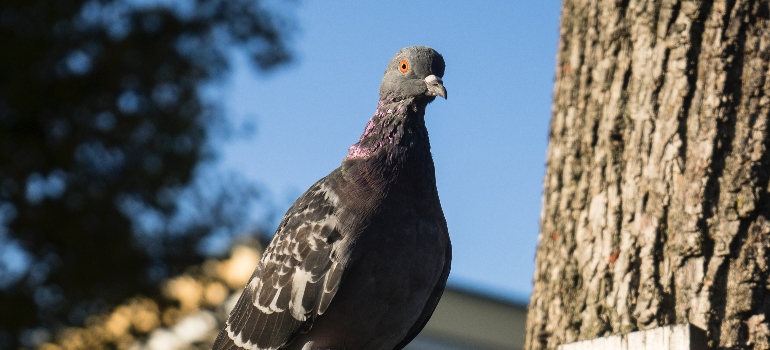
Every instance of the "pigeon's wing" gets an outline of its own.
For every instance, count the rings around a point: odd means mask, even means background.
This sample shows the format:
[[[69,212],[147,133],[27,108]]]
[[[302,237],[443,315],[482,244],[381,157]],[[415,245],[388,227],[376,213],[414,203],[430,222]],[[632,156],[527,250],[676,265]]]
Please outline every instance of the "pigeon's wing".
[[[401,350],[415,338],[423,329],[431,317],[445,289],[447,280],[451,267],[451,260],[452,256],[451,243],[447,242],[447,246],[445,254],[445,263],[440,277],[438,281],[427,301],[423,310],[414,325],[410,329],[406,336],[393,350]]]
[[[215,342],[213,350],[238,349],[278,349],[291,342],[299,332],[308,330],[312,325],[314,318],[325,311],[338,288],[345,265],[332,257],[333,243],[341,238],[338,228],[337,205],[338,198],[330,188],[328,177],[320,180],[295,202],[284,217],[265,253]]]

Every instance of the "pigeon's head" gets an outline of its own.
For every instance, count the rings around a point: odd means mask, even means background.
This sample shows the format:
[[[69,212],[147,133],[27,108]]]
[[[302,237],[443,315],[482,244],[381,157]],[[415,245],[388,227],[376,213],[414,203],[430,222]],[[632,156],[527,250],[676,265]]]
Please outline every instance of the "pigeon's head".
[[[445,68],[444,60],[441,54],[431,48],[423,46],[412,46],[400,50],[390,61],[384,75],[380,89],[380,97],[400,100],[413,97],[419,99],[426,99],[431,102],[437,95],[446,99],[447,93],[442,81]]]

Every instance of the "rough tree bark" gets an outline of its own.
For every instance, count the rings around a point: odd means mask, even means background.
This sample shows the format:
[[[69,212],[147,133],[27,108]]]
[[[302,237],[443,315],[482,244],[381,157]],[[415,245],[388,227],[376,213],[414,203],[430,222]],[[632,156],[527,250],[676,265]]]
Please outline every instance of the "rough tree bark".
[[[563,5],[541,224],[527,331],[526,349],[552,349],[560,344],[671,324],[689,322],[706,331],[713,348],[770,349],[770,192],[770,142],[768,120],[770,113],[770,0],[677,1],[673,0],[565,0]]]

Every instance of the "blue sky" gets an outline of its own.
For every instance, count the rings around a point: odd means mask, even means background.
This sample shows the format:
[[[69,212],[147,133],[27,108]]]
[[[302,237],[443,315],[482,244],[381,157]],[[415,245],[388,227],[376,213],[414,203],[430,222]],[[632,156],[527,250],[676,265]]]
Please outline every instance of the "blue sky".
[[[513,300],[526,301],[531,293],[551,104],[560,1],[452,1],[430,2],[385,1],[360,2],[350,1],[304,1],[296,5],[297,31],[291,44],[297,59],[289,65],[267,74],[254,71],[235,53],[233,73],[221,87],[220,94],[229,117],[235,124],[254,123],[257,132],[249,139],[237,139],[220,147],[219,169],[237,172],[247,179],[262,184],[281,214],[314,182],[339,166],[350,145],[356,142],[375,109],[381,77],[391,56],[402,47],[417,45],[431,46],[443,55],[447,64],[444,82],[450,98],[429,104],[426,117],[436,169],[437,183],[455,252],[449,284]]]

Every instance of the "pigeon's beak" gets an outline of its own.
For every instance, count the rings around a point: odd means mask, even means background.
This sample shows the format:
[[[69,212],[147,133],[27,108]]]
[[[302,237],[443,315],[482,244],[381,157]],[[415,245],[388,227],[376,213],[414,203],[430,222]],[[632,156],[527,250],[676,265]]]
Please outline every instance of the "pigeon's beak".
[[[443,82],[441,78],[435,75],[429,75],[424,79],[427,85],[428,89],[428,95],[435,96],[440,96],[446,99],[447,97],[447,93],[446,89],[443,85]]]

